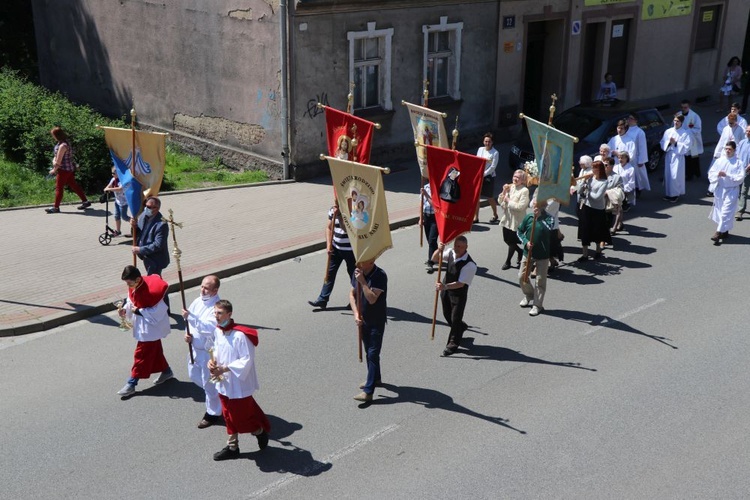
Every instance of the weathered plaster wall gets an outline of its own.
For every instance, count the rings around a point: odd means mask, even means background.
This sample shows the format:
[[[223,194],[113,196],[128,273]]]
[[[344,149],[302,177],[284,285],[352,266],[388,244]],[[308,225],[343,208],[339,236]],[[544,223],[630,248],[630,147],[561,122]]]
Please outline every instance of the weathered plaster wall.
[[[314,108],[317,101],[345,110],[349,79],[347,31],[366,31],[368,22],[376,22],[376,29],[393,28],[392,77],[391,91],[393,110],[367,119],[381,123],[383,129],[374,131],[372,163],[382,165],[395,158],[409,158],[414,155],[412,130],[407,113],[400,101],[421,102],[422,83],[423,25],[439,24],[441,16],[448,16],[447,23],[463,22],[460,87],[462,100],[448,105],[430,104],[434,108],[447,112],[446,128],[452,130],[457,115],[462,136],[477,130],[485,131],[491,127],[495,83],[497,6],[495,2],[466,3],[460,4],[438,5],[431,8],[388,8],[359,12],[315,14],[298,11],[290,28],[296,65],[293,91],[296,96],[291,115],[294,137],[294,163],[314,167],[318,154],[325,152],[325,120],[322,113]],[[307,30],[299,31],[304,22]]]
[[[114,117],[128,114],[134,100],[139,119],[168,130],[175,130],[271,157],[280,158],[280,100],[278,23],[277,2],[258,0],[237,1],[233,0],[33,0],[42,80],[48,87],[60,90],[76,101],[87,103]]]

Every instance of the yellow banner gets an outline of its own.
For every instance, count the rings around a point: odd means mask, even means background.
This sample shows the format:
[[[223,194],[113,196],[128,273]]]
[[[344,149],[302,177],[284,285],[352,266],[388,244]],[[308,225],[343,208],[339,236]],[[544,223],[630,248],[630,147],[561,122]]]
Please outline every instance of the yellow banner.
[[[128,169],[143,188],[144,197],[154,196],[158,195],[163,178],[165,166],[165,147],[167,134],[155,132],[135,131],[135,161],[133,161],[133,131],[129,129],[109,127],[102,127],[105,133],[105,140],[112,156],[120,160]]]
[[[381,169],[369,165],[327,157],[342,221],[350,241],[356,262],[361,263],[374,260],[392,246],[388,215]]]
[[[585,0],[584,5],[587,6],[596,6],[612,4],[619,3],[633,3],[637,0]]]
[[[642,11],[641,20],[650,20],[657,19],[680,16],[686,16],[692,14],[693,0],[644,0],[642,6]]]
[[[428,178],[427,168],[426,151],[423,145],[432,145],[441,147],[446,149],[450,149],[450,142],[444,124],[442,113],[431,109],[405,102],[402,102],[408,109],[413,131],[419,168],[423,177]]]

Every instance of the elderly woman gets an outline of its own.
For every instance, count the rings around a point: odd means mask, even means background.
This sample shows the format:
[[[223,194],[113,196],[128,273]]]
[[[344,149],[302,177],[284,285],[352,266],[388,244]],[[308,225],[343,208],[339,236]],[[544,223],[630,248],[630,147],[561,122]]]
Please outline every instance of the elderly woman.
[[[610,157],[606,157],[603,162],[605,167],[605,171],[607,175],[607,187],[606,194],[609,201],[606,205],[611,208],[607,211],[608,219],[608,224],[612,235],[616,234],[617,229],[622,227],[622,203],[625,197],[622,179],[618,173],[614,172],[614,159]]]
[[[611,151],[609,145],[605,143],[604,143],[600,145],[599,150],[599,154],[594,157],[594,161],[595,160],[603,161],[603,159],[611,156]]]
[[[503,238],[508,248],[506,260],[502,266],[502,270],[508,270],[511,266],[511,258],[515,252],[517,255],[517,265],[519,265],[524,251],[519,247],[520,241],[517,235],[517,229],[526,214],[526,208],[529,203],[529,192],[526,186],[526,175],[524,171],[519,169],[514,172],[511,184],[504,185],[503,190],[498,197],[498,202],[502,211],[502,216],[500,221],[503,231]]]
[[[582,255],[577,262],[584,262],[588,260],[589,246],[592,242],[596,244],[596,252],[594,258],[598,260],[603,257],[601,243],[611,244],[611,238],[605,210],[606,203],[607,175],[603,163],[595,160],[592,164],[592,172],[577,181],[576,187],[579,197],[583,202],[579,217],[579,228],[578,232],[582,245]]]

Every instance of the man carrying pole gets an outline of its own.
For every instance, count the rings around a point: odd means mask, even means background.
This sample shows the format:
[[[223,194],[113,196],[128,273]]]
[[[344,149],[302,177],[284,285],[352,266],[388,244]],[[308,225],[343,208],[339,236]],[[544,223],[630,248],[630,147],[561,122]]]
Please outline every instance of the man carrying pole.
[[[443,356],[450,356],[457,351],[464,333],[469,326],[463,321],[463,317],[468,297],[468,290],[477,270],[477,266],[468,253],[468,242],[466,236],[458,236],[454,241],[453,249],[445,250],[445,244],[440,243],[432,258],[434,260],[438,259],[447,263],[446,273],[443,281],[435,283],[435,289],[440,292],[443,314],[450,328],[450,332],[446,346],[443,352]]]
[[[318,297],[313,301],[308,301],[308,304],[315,308],[326,309],[331,294],[335,283],[336,276],[342,262],[346,262],[347,272],[351,281],[355,266],[355,260],[351,245],[347,234],[341,222],[341,216],[336,199],[334,197],[334,204],[330,209],[328,213],[328,223],[326,227],[326,243],[328,255],[325,278],[322,288]]]
[[[519,282],[521,290],[524,296],[520,303],[520,307],[530,307],[529,316],[537,316],[544,310],[543,303],[546,291],[546,286],[551,248],[551,239],[554,223],[553,218],[536,202],[533,207],[533,213],[527,214],[519,225],[517,233],[523,245],[523,258],[519,270]],[[532,285],[529,276],[530,266],[532,259],[536,266],[536,274],[535,285]]]

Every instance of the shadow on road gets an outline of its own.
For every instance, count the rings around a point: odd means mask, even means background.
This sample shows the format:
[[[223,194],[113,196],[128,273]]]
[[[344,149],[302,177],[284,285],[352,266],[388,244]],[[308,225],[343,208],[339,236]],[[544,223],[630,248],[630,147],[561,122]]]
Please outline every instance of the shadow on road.
[[[395,397],[378,393],[378,397],[371,402],[360,406],[363,407],[374,405],[381,405],[403,403],[411,403],[421,405],[428,409],[439,409],[463,414],[493,423],[525,435],[526,431],[521,430],[514,427],[509,424],[509,420],[498,417],[487,416],[460,405],[454,402],[452,397],[436,390],[418,387],[400,386],[385,383],[380,386],[388,391],[396,394]]]
[[[651,335],[634,328],[621,321],[599,314],[592,314],[581,311],[558,310],[552,309],[545,309],[544,314],[566,320],[578,321],[589,325],[593,327],[607,328],[627,333],[630,333],[646,337],[675,349],[679,348],[671,344],[672,340],[666,337]]]
[[[301,424],[287,421],[272,415],[268,415],[271,425],[270,439],[280,444],[283,448],[271,445],[262,451],[258,450],[240,454],[240,457],[254,460],[258,468],[263,472],[288,473],[306,477],[316,476],[331,469],[333,464],[326,462],[322,462],[314,459],[310,451],[298,447],[291,442],[283,440],[303,428]],[[247,445],[249,447],[256,446],[251,440]],[[247,435],[249,441],[253,436]]]
[[[462,345],[456,354],[465,354],[465,356],[457,356],[453,355],[451,359],[462,359],[481,360],[488,359],[498,361],[506,361],[524,363],[532,363],[574,368],[593,372],[597,371],[596,369],[584,367],[579,363],[571,362],[557,362],[531,357],[511,349],[498,346],[484,345],[477,345],[473,343],[475,339],[468,337],[463,340]]]

